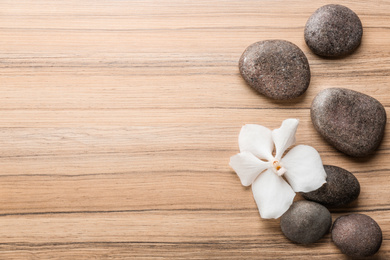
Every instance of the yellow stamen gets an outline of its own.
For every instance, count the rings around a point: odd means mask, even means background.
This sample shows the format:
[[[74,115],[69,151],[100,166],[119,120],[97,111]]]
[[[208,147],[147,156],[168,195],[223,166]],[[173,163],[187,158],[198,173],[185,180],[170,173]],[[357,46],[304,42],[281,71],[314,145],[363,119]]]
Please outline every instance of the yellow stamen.
[[[274,168],[274,172],[279,176],[282,176],[286,171],[286,169],[281,166],[279,161],[275,160],[272,164]]]

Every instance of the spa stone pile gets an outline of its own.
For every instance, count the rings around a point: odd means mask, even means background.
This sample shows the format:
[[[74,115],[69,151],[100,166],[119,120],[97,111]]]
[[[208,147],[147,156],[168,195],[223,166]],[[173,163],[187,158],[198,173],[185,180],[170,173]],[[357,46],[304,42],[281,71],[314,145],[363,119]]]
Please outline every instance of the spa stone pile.
[[[353,214],[339,217],[334,222],[332,227],[332,219],[328,208],[342,207],[356,200],[360,192],[359,182],[353,174],[346,170],[337,166],[325,165],[324,168],[327,174],[327,183],[317,190],[312,192],[301,194],[306,200],[296,201],[281,218],[280,223],[283,234],[294,242],[306,244],[315,242],[325,235],[331,229],[332,240],[343,253],[353,257],[364,257],[374,255],[379,249],[382,242],[382,233],[380,227],[371,217],[361,214]],[[340,88],[329,88],[321,91],[314,99],[311,106],[311,119],[315,129],[327,142],[340,151],[350,156],[357,157],[363,157],[373,154],[381,142],[384,134],[386,121],[386,113],[382,104],[374,98],[362,93],[352,90]],[[239,61],[239,69],[242,76],[248,85],[263,95],[276,100],[284,100],[296,98],[302,95],[308,87],[310,82],[310,69],[308,61],[304,53],[293,43],[283,40],[264,40],[250,45],[244,52]],[[307,21],[304,32],[305,41],[312,52],[323,57],[341,58],[355,51],[360,44],[363,33],[362,23],[357,15],[351,10],[344,6],[331,4],[322,7],[315,11]]]

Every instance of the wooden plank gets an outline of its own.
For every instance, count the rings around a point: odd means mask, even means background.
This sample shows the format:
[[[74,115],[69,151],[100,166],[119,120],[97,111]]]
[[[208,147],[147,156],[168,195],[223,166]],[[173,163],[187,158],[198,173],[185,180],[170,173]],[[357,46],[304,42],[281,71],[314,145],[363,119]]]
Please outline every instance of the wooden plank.
[[[0,259],[17,259],[163,258],[226,259],[347,259],[332,242],[329,234],[315,244],[304,246],[290,242],[280,231],[279,220],[261,220],[249,188],[242,187],[236,175],[228,165],[229,157],[238,152],[238,134],[243,123],[257,123],[276,129],[284,119],[294,117],[300,120],[296,143],[311,145],[319,151],[324,164],[340,166],[354,173],[361,185],[359,200],[344,208],[332,209],[332,218],[351,213],[364,213],[374,218],[382,228],[384,240],[376,259],[390,259],[390,209],[388,184],[390,180],[390,137],[387,132],[377,152],[369,158],[355,159],[338,152],[321,138],[312,125],[310,118],[310,105],[316,94],[324,88],[343,87],[365,93],[379,100],[390,114],[390,76],[389,25],[390,1],[339,1],[359,14],[364,27],[363,43],[354,54],[342,59],[323,59],[313,54],[305,44],[303,37],[304,26],[309,16],[327,1],[219,0],[215,1],[161,0],[130,1],[114,0],[59,1],[39,0],[0,0],[0,200]],[[310,87],[302,97],[289,101],[274,101],[256,93],[244,83],[238,72],[238,59],[249,44],[263,39],[286,39],[298,45],[308,57],[312,76]]]

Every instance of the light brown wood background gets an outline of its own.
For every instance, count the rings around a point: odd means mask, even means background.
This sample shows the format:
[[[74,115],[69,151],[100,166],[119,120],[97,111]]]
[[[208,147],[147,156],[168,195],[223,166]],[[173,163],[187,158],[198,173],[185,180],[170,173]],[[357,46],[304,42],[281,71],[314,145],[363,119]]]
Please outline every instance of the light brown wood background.
[[[320,137],[311,124],[309,110],[312,99],[320,90],[330,87],[344,87],[368,94],[379,100],[390,115],[390,1],[337,1],[355,10],[365,27],[361,46],[354,54],[343,59],[322,59],[312,54],[304,42],[303,29],[309,16],[328,1],[267,1],[111,0],[54,1],[46,0],[0,0],[0,259],[160,258],[285,259],[346,259],[333,243],[329,234],[315,244],[306,246],[292,243],[282,235],[278,220],[261,220],[250,189],[242,187],[238,178],[228,165],[229,157],[238,152],[237,138],[242,124],[255,123],[276,129],[285,118],[295,117],[300,119],[296,143],[311,145],[319,151],[325,164],[340,166],[354,173],[362,185],[359,200],[348,207],[331,211],[333,218],[350,213],[364,213],[375,219],[382,228],[384,240],[376,259],[390,259],[390,138],[388,125],[382,145],[374,156],[364,159],[353,159],[335,150]],[[247,86],[239,75],[237,63],[242,52],[249,44],[266,39],[286,39],[298,45],[309,58],[313,80],[303,97],[287,102],[276,102],[257,94]]]

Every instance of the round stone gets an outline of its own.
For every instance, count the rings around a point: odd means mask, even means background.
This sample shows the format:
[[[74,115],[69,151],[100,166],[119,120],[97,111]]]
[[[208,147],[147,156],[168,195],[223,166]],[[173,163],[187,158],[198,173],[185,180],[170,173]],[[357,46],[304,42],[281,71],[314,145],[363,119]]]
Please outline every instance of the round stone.
[[[314,99],[311,106],[311,116],[312,122],[316,130],[332,145],[337,149],[348,155],[356,157],[362,157],[372,154],[378,147],[383,138],[386,122],[386,112],[382,104],[372,97],[356,91],[340,88],[328,88],[320,92]]]
[[[310,80],[310,69],[308,61],[304,53],[297,46],[290,42],[282,40],[267,40],[254,43],[247,48],[242,55],[239,61],[239,69],[242,76],[247,83],[254,89],[260,93],[270,98],[278,100],[293,99],[303,94],[309,86]]]
[[[305,199],[319,203],[327,207],[339,207],[344,206],[357,199],[360,193],[360,185],[358,181],[354,175],[348,171],[342,168],[335,166],[328,165],[324,165],[324,168],[327,174],[327,182],[323,186],[316,190],[311,192],[301,194]]]
[[[280,224],[282,232],[286,237],[295,242],[300,243],[306,244],[313,243],[317,241],[325,235],[329,230],[331,226],[332,222],[331,214],[327,208],[317,203],[303,200],[296,202],[292,204],[288,211],[282,215]]]
[[[352,257],[365,257],[374,255],[380,248],[382,241],[382,232],[378,224],[369,216],[362,214],[352,214],[350,215],[342,216],[336,219],[333,225],[331,235],[333,241],[338,248],[345,254]]]
[[[345,6],[333,4],[329,4],[321,7],[314,12],[307,21],[304,32],[304,37],[307,45],[317,55],[329,57],[340,57],[352,53],[360,44],[363,32],[362,24],[358,16],[351,10]]]

